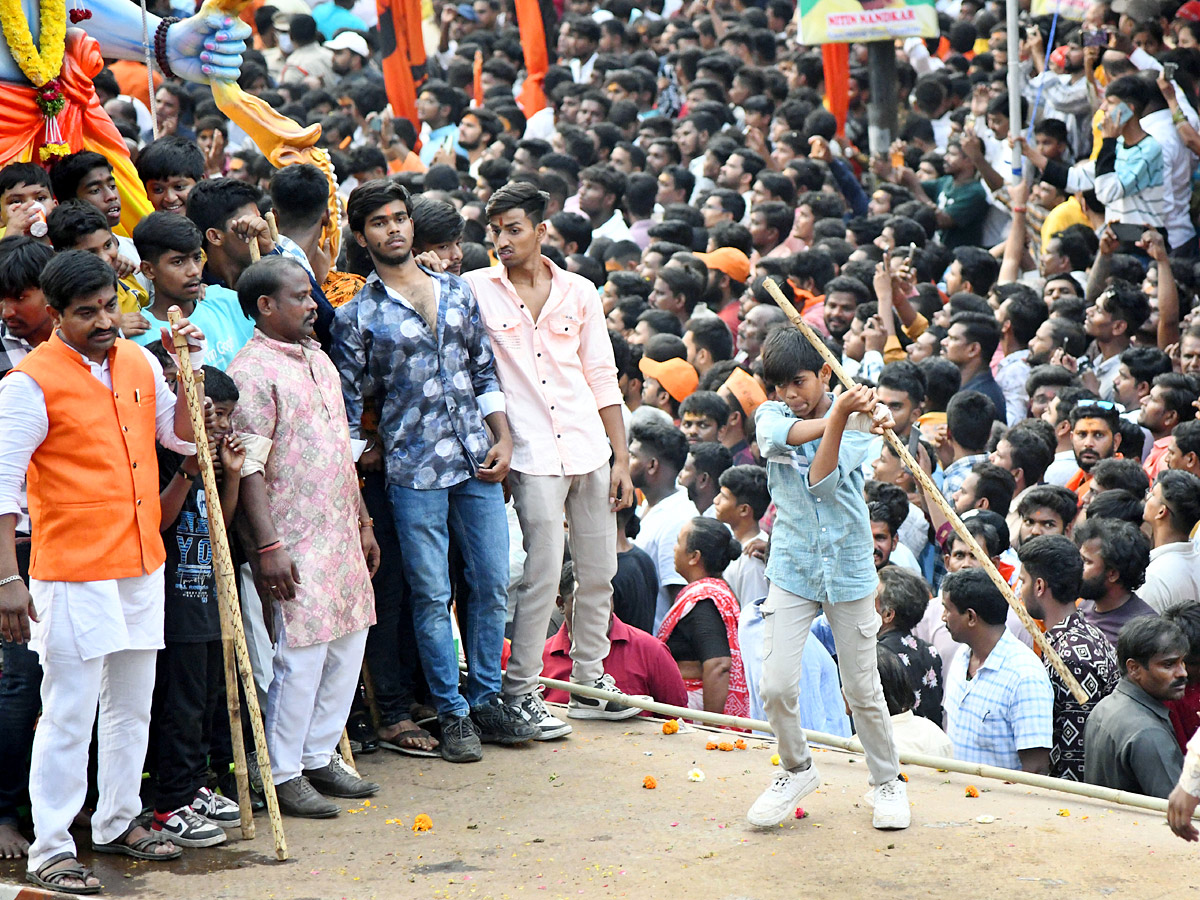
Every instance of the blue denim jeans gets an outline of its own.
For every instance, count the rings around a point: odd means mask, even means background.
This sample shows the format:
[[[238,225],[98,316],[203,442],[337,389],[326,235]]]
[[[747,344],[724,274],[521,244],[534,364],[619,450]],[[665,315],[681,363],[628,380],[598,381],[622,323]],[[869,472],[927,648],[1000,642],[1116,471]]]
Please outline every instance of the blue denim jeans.
[[[501,486],[472,478],[446,489],[420,490],[388,485],[397,532],[403,547],[402,564],[411,593],[414,625],[423,669],[439,715],[463,715],[501,691],[500,663],[506,618],[509,563],[508,525]],[[448,566],[448,549],[451,532],[462,552],[466,581],[472,586],[463,639],[468,671],[465,695],[461,692],[450,617],[451,582]]]

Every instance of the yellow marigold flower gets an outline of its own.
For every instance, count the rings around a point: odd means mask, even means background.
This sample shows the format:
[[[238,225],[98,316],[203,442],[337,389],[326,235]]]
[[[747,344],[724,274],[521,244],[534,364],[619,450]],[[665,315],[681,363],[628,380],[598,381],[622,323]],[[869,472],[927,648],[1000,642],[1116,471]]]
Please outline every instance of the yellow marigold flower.
[[[771,755],[770,761],[773,766],[778,766],[780,763],[780,757],[778,753]]]
[[[1058,809],[1057,815],[1061,817],[1069,817],[1070,813],[1069,809],[1065,808]]]
[[[426,814],[419,814],[415,817],[412,829],[415,833],[432,831],[433,825],[431,818]]]

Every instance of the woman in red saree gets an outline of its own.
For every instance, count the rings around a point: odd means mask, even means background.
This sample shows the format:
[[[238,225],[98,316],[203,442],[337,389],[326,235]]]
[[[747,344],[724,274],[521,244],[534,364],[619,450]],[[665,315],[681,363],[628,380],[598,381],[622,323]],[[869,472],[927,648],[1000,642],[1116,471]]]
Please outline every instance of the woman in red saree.
[[[748,695],[738,639],[739,604],[721,575],[729,563],[741,554],[741,546],[724,525],[711,518],[695,517],[681,529],[675,549],[675,568],[689,583],[679,594],[660,626],[657,637],[665,643],[678,664],[688,692],[689,708],[745,717],[749,715]]]

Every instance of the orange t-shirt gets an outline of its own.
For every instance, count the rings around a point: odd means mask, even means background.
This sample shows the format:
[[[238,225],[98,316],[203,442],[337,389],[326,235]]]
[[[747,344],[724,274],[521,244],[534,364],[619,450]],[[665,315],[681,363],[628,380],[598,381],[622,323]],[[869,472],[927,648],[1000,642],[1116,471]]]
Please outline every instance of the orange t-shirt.
[[[130,60],[119,60],[111,63],[108,67],[116,79],[121,93],[138,99],[149,108],[150,100],[146,66],[142,63]],[[159,73],[153,73],[155,91],[159,88],[163,79]]]

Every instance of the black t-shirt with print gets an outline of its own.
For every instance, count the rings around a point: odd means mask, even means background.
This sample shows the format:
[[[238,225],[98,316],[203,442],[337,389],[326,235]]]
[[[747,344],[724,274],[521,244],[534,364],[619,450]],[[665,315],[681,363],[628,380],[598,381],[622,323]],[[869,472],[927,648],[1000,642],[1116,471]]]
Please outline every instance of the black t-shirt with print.
[[[191,484],[180,514],[162,533],[166,553],[165,574],[165,610],[164,639],[171,642],[192,643],[219,640],[221,636],[212,550],[209,534],[205,492],[198,476]],[[157,447],[161,488],[167,487],[182,463],[184,457],[161,447]]]

